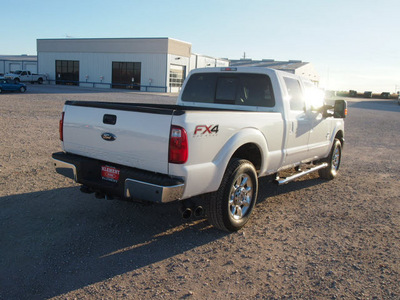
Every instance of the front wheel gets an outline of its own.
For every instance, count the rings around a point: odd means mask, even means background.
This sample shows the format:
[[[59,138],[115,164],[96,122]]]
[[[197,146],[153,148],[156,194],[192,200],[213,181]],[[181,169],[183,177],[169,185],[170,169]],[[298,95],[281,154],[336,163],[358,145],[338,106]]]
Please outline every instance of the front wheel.
[[[329,157],[323,161],[328,163],[328,165],[326,168],[319,170],[319,174],[321,178],[330,180],[335,178],[337,176],[339,169],[341,161],[342,150],[342,146],[340,140],[335,138]]]
[[[14,83],[18,84],[20,81],[20,79],[19,78],[15,78],[14,81]]]
[[[223,178],[219,189],[210,195],[208,202],[207,216],[210,223],[217,228],[225,231],[232,232],[240,230],[248,221],[256,202],[258,190],[258,180],[256,170],[252,163],[246,160],[234,158],[228,165]]]
[[[43,79],[42,78],[38,78],[37,82],[39,83],[37,84],[42,84],[43,83]]]
[[[21,89],[19,89],[21,93],[23,93],[27,90],[26,89],[23,85],[22,87],[19,88]]]

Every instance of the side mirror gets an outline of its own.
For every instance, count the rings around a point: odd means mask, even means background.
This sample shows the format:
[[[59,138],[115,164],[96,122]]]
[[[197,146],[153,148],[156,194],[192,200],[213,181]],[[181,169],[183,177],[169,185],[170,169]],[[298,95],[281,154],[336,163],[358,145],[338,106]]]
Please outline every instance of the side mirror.
[[[341,118],[345,118],[347,115],[347,102],[344,100],[335,100],[335,101],[334,105],[324,105],[322,109],[323,113],[323,115],[326,119],[328,117]]]
[[[347,114],[347,102],[344,100],[336,100],[334,106],[334,118],[346,118]]]

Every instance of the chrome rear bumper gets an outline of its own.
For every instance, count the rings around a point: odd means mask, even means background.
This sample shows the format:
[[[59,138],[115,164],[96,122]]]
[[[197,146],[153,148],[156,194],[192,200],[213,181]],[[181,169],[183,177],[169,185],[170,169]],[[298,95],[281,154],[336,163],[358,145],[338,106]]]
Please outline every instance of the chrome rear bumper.
[[[129,199],[138,199],[152,202],[165,203],[181,199],[183,195],[185,187],[183,180],[170,178],[169,176],[123,166],[116,166],[120,171],[120,180],[116,183],[101,180],[101,176],[97,175],[100,171],[101,165],[106,164],[103,162],[76,155],[59,152],[53,154],[53,162],[56,172],[75,181],[76,182],[82,184],[90,190],[94,192],[101,192],[107,195],[112,196]]]

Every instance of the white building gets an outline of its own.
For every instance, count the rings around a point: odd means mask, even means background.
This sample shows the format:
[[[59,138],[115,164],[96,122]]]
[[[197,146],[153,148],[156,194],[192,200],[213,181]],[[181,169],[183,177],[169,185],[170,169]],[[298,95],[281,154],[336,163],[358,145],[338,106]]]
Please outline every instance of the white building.
[[[25,55],[0,55],[0,74],[4,74],[12,72],[18,70],[27,70],[33,72],[31,73],[36,73],[37,71],[37,56]]]
[[[230,60],[230,65],[232,66],[261,67],[265,67],[279,70],[287,72],[301,76],[307,78],[313,82],[318,86],[320,79],[319,75],[312,64],[308,62],[304,62],[300,60],[276,61],[273,59],[253,60],[251,59],[240,59],[238,60]]]
[[[184,42],[169,38],[111,38],[89,39],[67,39],[37,39],[37,48],[39,73],[47,73],[51,83],[62,84],[71,84],[83,86],[91,86],[107,88],[127,88],[145,91],[166,92],[178,92],[189,71],[195,68],[221,66],[229,66],[229,60],[221,59],[200,55],[192,54],[190,43]]]

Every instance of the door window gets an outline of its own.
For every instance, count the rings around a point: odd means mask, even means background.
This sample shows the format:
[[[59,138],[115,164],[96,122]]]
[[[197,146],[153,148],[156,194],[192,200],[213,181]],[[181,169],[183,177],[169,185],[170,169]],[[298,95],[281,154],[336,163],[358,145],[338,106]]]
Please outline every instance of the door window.
[[[297,111],[302,110],[302,112],[305,108],[305,102],[299,81],[293,78],[285,77],[284,78],[284,79],[289,97],[290,97],[290,110],[295,110]]]

